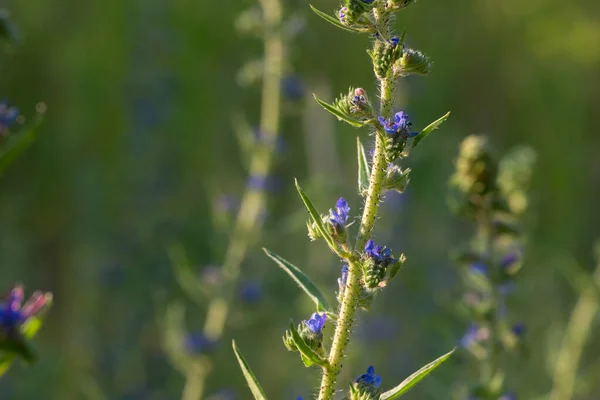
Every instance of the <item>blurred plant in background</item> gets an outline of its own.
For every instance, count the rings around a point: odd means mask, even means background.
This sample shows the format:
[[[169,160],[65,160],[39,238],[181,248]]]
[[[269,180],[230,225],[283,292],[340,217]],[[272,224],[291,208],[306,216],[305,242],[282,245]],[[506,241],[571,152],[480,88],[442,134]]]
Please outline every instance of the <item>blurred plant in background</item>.
[[[506,297],[514,290],[516,274],[522,269],[525,239],[518,221],[528,206],[527,190],[530,184],[535,154],[531,148],[519,148],[506,155],[498,163],[485,136],[469,136],[461,143],[459,155],[455,162],[456,170],[449,183],[454,193],[451,204],[454,211],[475,224],[476,233],[468,247],[455,255],[466,290],[463,299],[463,308],[471,322],[461,341],[461,346],[470,352],[478,362],[480,374],[479,383],[470,389],[468,398],[474,400],[505,400],[516,399],[516,395],[504,388],[505,371],[508,367],[502,356],[505,351],[522,348],[526,326],[521,322],[514,322],[506,306]]]

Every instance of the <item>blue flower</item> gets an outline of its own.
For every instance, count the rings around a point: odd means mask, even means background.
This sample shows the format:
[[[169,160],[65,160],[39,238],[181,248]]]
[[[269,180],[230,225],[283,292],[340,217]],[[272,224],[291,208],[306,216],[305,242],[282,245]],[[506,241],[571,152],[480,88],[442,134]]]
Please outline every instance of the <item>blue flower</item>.
[[[347,263],[342,266],[341,272],[341,276],[338,280],[338,284],[340,293],[343,293],[345,289],[347,283],[348,273],[349,269]]]
[[[4,100],[0,102],[0,133],[2,133],[8,129],[8,128],[15,123],[19,115],[19,110],[15,107],[8,107],[7,102]]]
[[[487,276],[488,274],[487,266],[485,264],[481,263],[473,263],[472,265],[471,263],[470,270],[473,272],[481,274]]]
[[[305,95],[306,90],[303,81],[297,76],[290,75],[283,78],[281,83],[282,85],[282,90],[285,97],[293,101],[296,100],[301,100]]]
[[[516,394],[513,392],[508,392],[504,394],[498,399],[501,400],[516,400],[517,398]]]
[[[388,134],[393,134],[400,133],[404,137],[413,137],[417,135],[417,132],[411,133],[409,128],[413,125],[408,119],[408,114],[404,113],[403,111],[399,111],[394,115],[393,120],[388,120],[381,116],[377,117],[379,122]]]
[[[374,259],[376,263],[389,264],[393,263],[397,261],[392,256],[391,250],[384,246],[375,245],[372,240],[368,240],[365,246],[364,253],[369,257]]]
[[[50,294],[44,294],[41,292],[35,292],[22,308],[21,304],[24,298],[24,291],[22,285],[17,285],[11,290],[5,303],[0,305],[0,332],[14,332],[29,318],[36,314],[43,306],[47,304],[50,298]]]
[[[516,323],[511,327],[511,331],[517,336],[521,336],[525,334],[526,330],[526,327],[524,323]]]
[[[399,37],[395,36],[390,39],[390,40],[394,46],[397,46],[398,45],[400,40]]]
[[[350,208],[344,198],[340,197],[336,203],[336,209],[330,209],[330,221],[332,224],[336,224],[340,226],[344,226],[349,217]]]
[[[184,347],[188,352],[196,354],[205,354],[213,351],[218,343],[218,341],[214,339],[209,338],[202,333],[189,333],[185,339]]]
[[[460,346],[464,348],[469,348],[473,343],[484,341],[489,337],[487,328],[481,328],[478,324],[472,323],[468,326],[467,330],[463,336],[460,341]]]
[[[313,313],[310,319],[306,321],[304,321],[305,324],[311,332],[315,334],[319,334],[321,333],[325,323],[326,319],[326,313],[319,314],[317,313]]]
[[[362,386],[370,386],[374,388],[378,388],[381,384],[381,377],[375,374],[374,366],[369,366],[366,373],[361,375],[355,380],[355,384]]]
[[[503,269],[506,269],[510,267],[514,264],[519,261],[520,257],[517,253],[510,253],[504,257],[500,263],[500,267]]]
[[[255,281],[246,281],[241,283],[238,292],[239,298],[244,301],[249,303],[253,303],[257,302],[261,299],[262,295],[262,289],[260,283]]]

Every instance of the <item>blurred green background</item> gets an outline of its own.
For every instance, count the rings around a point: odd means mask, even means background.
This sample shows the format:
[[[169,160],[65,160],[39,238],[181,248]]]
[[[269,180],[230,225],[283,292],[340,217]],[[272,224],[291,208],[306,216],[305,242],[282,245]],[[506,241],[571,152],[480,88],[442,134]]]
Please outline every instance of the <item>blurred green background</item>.
[[[0,94],[31,117],[39,101],[47,103],[46,119],[35,144],[2,177],[0,192],[0,257],[2,290],[21,280],[29,291],[38,288],[54,292],[55,304],[47,324],[36,342],[42,361],[29,368],[14,367],[1,382],[0,399],[177,399],[180,395],[184,378],[171,367],[162,349],[157,321],[166,300],[185,298],[175,281],[165,247],[174,240],[182,242],[199,274],[205,266],[220,264],[227,234],[215,226],[215,202],[223,195],[240,196],[246,178],[230,117],[241,112],[253,125],[258,123],[259,86],[241,87],[236,77],[243,64],[262,55],[261,40],[237,34],[233,23],[240,12],[255,5],[252,1],[118,0],[94,1],[3,1],[23,33],[23,42],[0,53]],[[361,315],[342,381],[349,382],[373,363],[387,388],[457,343],[466,326],[453,305],[460,299],[460,286],[447,253],[469,237],[469,228],[455,219],[446,206],[447,182],[460,140],[469,133],[487,133],[500,153],[520,143],[532,146],[538,153],[532,191],[532,207],[526,222],[529,235],[526,269],[508,306],[516,318],[528,324],[528,356],[512,359],[506,383],[526,400],[549,392],[553,361],[569,314],[578,294],[570,279],[575,270],[593,270],[592,243],[600,234],[600,189],[600,3],[593,0],[508,0],[422,1],[400,13],[396,26],[408,29],[408,43],[428,54],[435,62],[430,76],[405,79],[396,94],[418,130],[451,109],[452,117],[407,162],[413,170],[411,186],[405,196],[388,196],[374,237],[409,258],[400,278],[375,302],[372,313]],[[309,397],[318,379],[317,371],[303,369],[296,355],[286,351],[280,340],[291,317],[298,322],[312,313],[312,304],[259,249],[264,245],[304,268],[320,286],[335,291],[340,265],[322,244],[309,244],[304,228],[305,211],[292,186],[296,176],[321,210],[326,210],[343,194],[357,213],[355,137],[367,135],[339,123],[313,103],[310,91],[328,100],[351,85],[364,87],[375,100],[375,81],[365,49],[370,39],[338,30],[309,12],[307,2],[285,0],[286,15],[305,18],[303,29],[288,44],[289,65],[285,73],[303,80],[305,98],[285,99],[282,132],[285,143],[274,170],[278,184],[269,197],[269,209],[261,241],[242,265],[244,282],[260,282],[261,297],[253,302],[236,301],[223,342],[214,353],[215,368],[209,380],[209,394],[231,387],[239,400],[250,398],[228,343],[234,336],[272,399]],[[469,381],[468,355],[459,354],[406,397],[416,399],[449,399],[451,389]],[[589,343],[582,362],[578,399],[600,399],[600,340]],[[187,325],[190,331],[201,329],[205,310],[187,303]],[[314,5],[325,11],[337,7],[336,1],[314,0]]]

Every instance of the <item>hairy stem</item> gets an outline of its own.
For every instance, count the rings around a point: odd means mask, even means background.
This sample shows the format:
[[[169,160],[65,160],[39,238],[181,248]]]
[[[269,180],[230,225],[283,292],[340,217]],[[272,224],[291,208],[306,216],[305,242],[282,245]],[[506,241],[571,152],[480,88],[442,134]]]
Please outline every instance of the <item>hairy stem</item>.
[[[583,290],[576,305],[571,313],[571,317],[565,332],[562,343],[555,365],[552,391],[549,397],[550,400],[571,400],[573,396],[578,367],[584,346],[590,334],[590,330],[592,323],[600,305],[600,299],[598,295],[598,287],[600,287],[600,264],[596,269],[589,287]]]
[[[337,378],[342,368],[342,362],[348,343],[360,294],[361,280],[360,264],[354,258],[349,264],[349,269],[346,288],[342,300],[331,349],[329,355],[329,367],[324,368],[318,400],[331,400],[335,391]],[[362,251],[373,229],[379,206],[386,163],[385,158],[385,146],[382,131],[377,130],[375,135],[376,139],[373,161],[372,173],[369,179],[369,188],[354,249],[354,257]],[[380,81],[381,102],[380,107],[382,115],[387,118],[391,116],[393,107],[393,90],[394,82],[393,77],[389,76]],[[384,37],[389,37],[388,16],[382,8],[375,13],[375,17]]]
[[[283,40],[280,30],[282,11],[279,0],[260,0],[263,13],[265,30],[264,39],[264,63],[260,130],[262,142],[252,156],[249,169],[249,176],[263,179],[268,176],[272,165],[273,155],[279,133],[280,113],[281,82],[283,71],[283,55],[284,51]],[[207,338],[215,340],[221,337],[225,326],[231,302],[235,292],[235,286],[239,277],[240,268],[249,247],[256,239],[256,235],[261,223],[266,203],[266,194],[264,189],[248,186],[241,201],[222,266],[224,289],[220,295],[212,299],[208,307],[204,328],[204,333]],[[204,384],[209,372],[207,369],[190,371],[184,390],[184,400],[202,399]]]

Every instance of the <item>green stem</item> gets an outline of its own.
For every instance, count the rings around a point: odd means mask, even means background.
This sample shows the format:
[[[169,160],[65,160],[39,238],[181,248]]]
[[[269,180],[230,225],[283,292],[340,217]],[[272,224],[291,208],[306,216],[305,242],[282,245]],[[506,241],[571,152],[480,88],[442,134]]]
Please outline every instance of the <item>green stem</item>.
[[[549,397],[550,400],[571,400],[573,396],[578,367],[584,346],[590,334],[591,326],[600,305],[600,300],[598,296],[598,287],[600,287],[600,264],[596,269],[589,287],[582,292],[577,303],[572,311],[570,320],[566,329],[558,356],[555,365],[552,391]]]
[[[335,391],[337,378],[342,368],[342,362],[349,339],[360,294],[361,282],[361,271],[359,261],[353,256],[349,263],[349,268],[346,287],[342,300],[331,349],[329,355],[329,366],[324,368],[318,400],[331,400]],[[354,248],[354,254],[360,254],[369,238],[373,229],[379,206],[386,163],[385,156],[385,144],[383,138],[384,133],[378,129],[375,134],[376,138],[372,171],[369,180],[369,187],[358,234]],[[391,116],[393,107],[393,92],[394,82],[393,77],[389,76],[380,81],[381,105],[381,115],[387,118]],[[386,37],[389,33],[388,16],[384,10],[376,10],[375,15],[378,24]]]
[[[249,169],[249,176],[268,177],[271,168],[274,150],[279,132],[280,114],[281,81],[283,73],[283,59],[284,47],[280,27],[282,19],[282,10],[279,0],[260,0],[263,13],[265,30],[264,39],[264,63],[260,131],[265,143],[253,153]],[[266,195],[263,189],[247,187],[241,201],[222,266],[224,288],[220,296],[213,298],[209,304],[205,321],[204,332],[206,337],[215,340],[222,336],[232,299],[235,292],[235,285],[239,277],[241,265],[251,244],[256,240],[256,236],[266,204]],[[202,398],[206,379],[209,373],[207,368],[190,371],[184,390],[186,400],[196,400]]]

